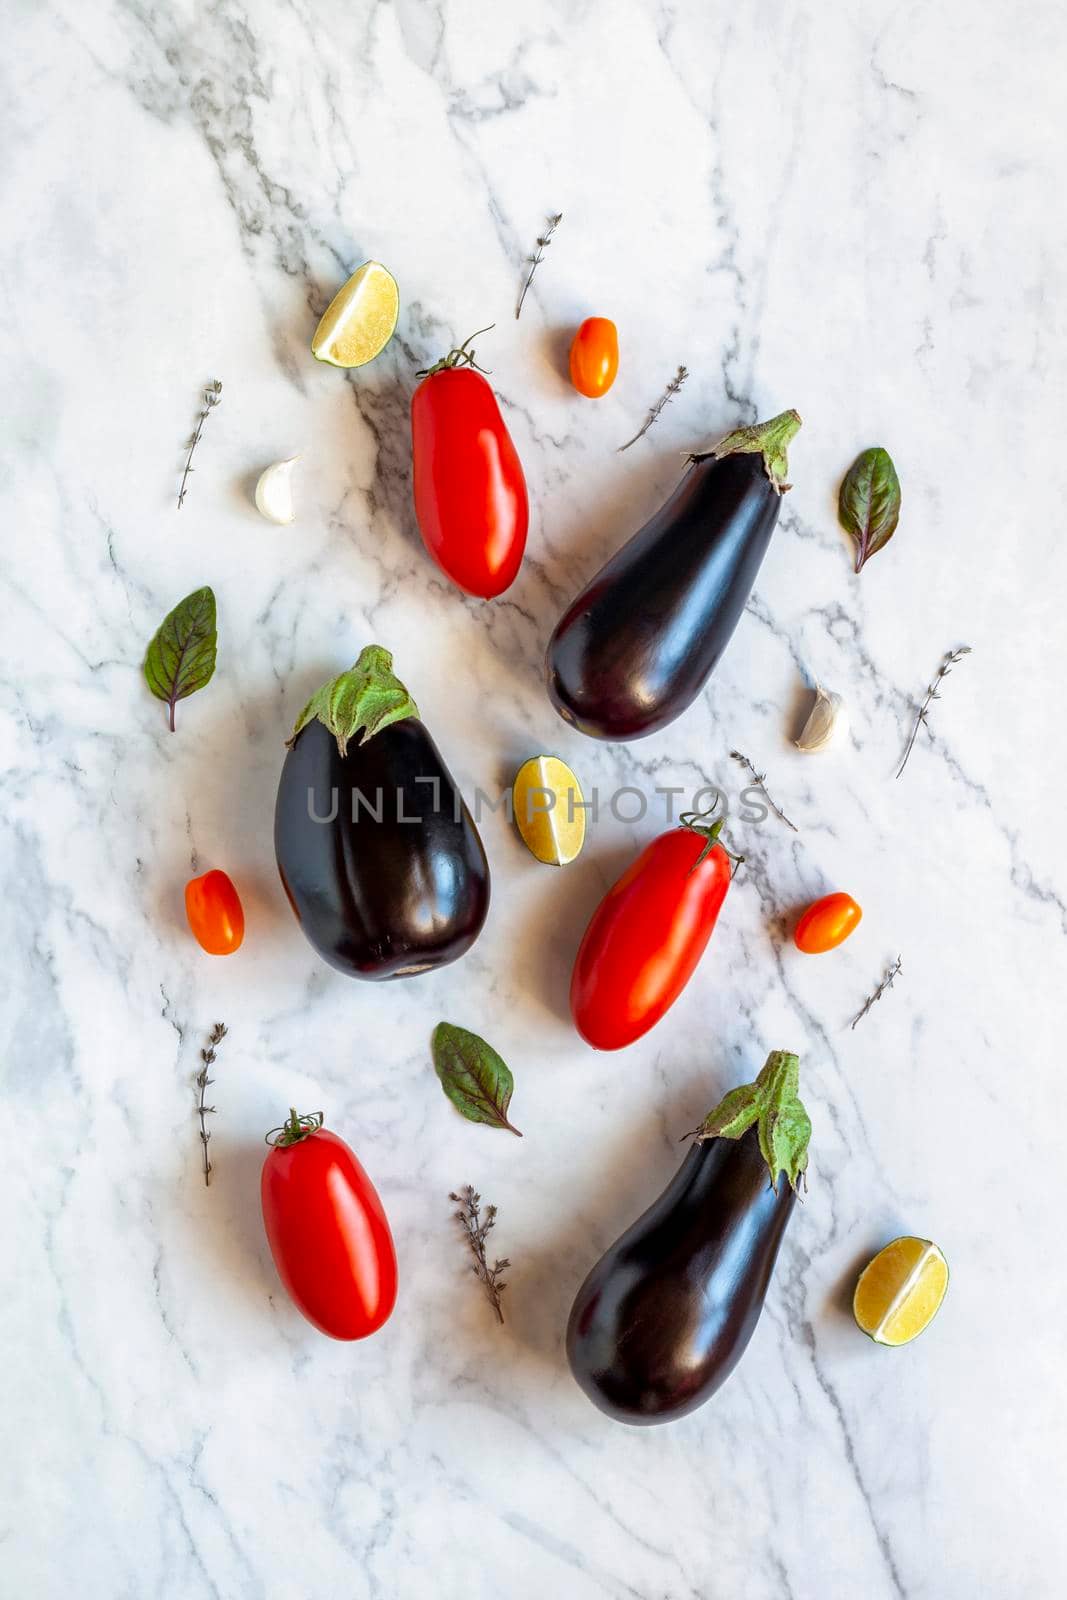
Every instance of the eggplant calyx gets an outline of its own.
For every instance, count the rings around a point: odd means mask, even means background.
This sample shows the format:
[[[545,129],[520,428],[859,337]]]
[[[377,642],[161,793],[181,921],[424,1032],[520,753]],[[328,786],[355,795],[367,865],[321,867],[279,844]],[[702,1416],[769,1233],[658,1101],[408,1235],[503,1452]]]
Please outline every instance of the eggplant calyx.
[[[349,742],[358,735],[359,744],[396,722],[419,717],[418,708],[403,684],[392,671],[392,654],[381,646],[371,645],[365,648],[351,668],[322,686],[311,698],[299,716],[287,744],[291,748],[302,729],[311,721],[318,720],[334,735],[341,756],[346,757]]]
[[[415,375],[421,379],[428,378],[443,370],[449,370],[462,366],[469,366],[482,373],[486,373],[490,370],[479,366],[475,359],[475,351],[468,348],[473,340],[485,332],[491,331],[495,324],[490,324],[467,337],[459,346],[455,347],[429,368],[419,370]]]
[[[325,1115],[321,1112],[310,1114],[298,1114],[295,1108],[290,1108],[289,1118],[282,1126],[271,1130],[265,1137],[265,1142],[273,1147],[286,1148],[299,1143],[322,1128]]]
[[[792,486],[785,480],[788,470],[787,447],[803,424],[796,410],[790,409],[767,421],[741,427],[728,435],[710,451],[694,455],[690,459],[695,463],[710,456],[717,460],[738,454],[758,454],[762,456],[765,472],[772,485],[781,496]]]
[[[794,1192],[807,1167],[811,1125],[807,1112],[798,1094],[799,1060],[798,1055],[777,1049],[770,1053],[755,1082],[731,1090],[691,1136],[700,1142],[717,1137],[739,1140],[754,1123],[757,1127],[760,1150],[769,1170],[772,1189],[777,1192],[778,1173],[784,1172]]]
[[[731,877],[745,860],[744,856],[731,851],[725,841],[720,838],[726,819],[724,815],[709,823],[705,819],[714,815],[715,806],[708,811],[702,812],[684,812],[679,817],[679,826],[705,838],[705,845],[690,871],[695,871],[712,851],[716,844],[721,844],[723,850],[734,864]]]

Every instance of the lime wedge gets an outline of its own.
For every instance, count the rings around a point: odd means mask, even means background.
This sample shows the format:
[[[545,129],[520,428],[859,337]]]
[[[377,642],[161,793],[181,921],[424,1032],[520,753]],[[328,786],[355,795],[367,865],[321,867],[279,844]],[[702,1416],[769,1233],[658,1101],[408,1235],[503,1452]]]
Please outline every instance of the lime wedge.
[[[557,757],[542,755],[528,759],[520,769],[513,784],[513,813],[516,826],[525,844],[539,862],[561,866],[572,862],[582,850],[585,834],[585,813],[581,788],[572,770]]]
[[[377,262],[371,261],[361,265],[338,292],[323,315],[313,338],[311,348],[316,359],[346,369],[362,366],[372,360],[383,350],[395,331],[399,313],[399,293],[396,281],[384,266]]]
[[[940,1249],[928,1240],[907,1236],[893,1241],[875,1256],[861,1274],[854,1293],[853,1308],[857,1325],[877,1343],[895,1347],[909,1342],[925,1329],[941,1305],[948,1283],[948,1266]]]

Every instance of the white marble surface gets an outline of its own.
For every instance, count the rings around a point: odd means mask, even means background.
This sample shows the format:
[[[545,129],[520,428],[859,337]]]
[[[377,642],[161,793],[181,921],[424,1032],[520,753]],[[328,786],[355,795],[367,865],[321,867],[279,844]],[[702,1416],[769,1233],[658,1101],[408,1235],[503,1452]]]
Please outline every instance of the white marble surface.
[[[973,5],[607,3],[16,0],[4,8],[2,127],[3,626],[0,630],[5,1086],[0,1545],[3,1592],[40,1599],[567,1596],[686,1600],[1047,1597],[1062,1592],[1063,1323],[1060,1016],[1065,978],[1062,446],[1064,407],[1063,11],[1049,0]],[[588,912],[615,871],[659,825],[604,822],[565,876],[537,867],[499,820],[485,822],[495,893],[487,932],[461,967],[386,989],[354,984],[319,964],[289,914],[274,871],[270,818],[285,734],[308,691],[372,639],[388,644],[461,782],[491,788],[538,748],[563,753],[588,783],[739,783],[732,744],[760,763],[799,834],[772,822],[740,831],[748,857],[701,973],[661,1028],[628,1053],[599,1058],[576,1041],[563,1009],[569,963]],[[774,1045],[799,1049],[815,1129],[810,1197],[791,1226],[765,1316],[741,1369],[707,1409],[667,1430],[628,1431],[599,1416],[571,1382],[560,1351],[565,1314],[583,1271],[676,1167],[679,1135]],[[541,650],[564,601],[674,484],[681,449],[790,404],[804,414],[786,511],[748,613],[705,697],[671,729],[634,747],[599,747],[563,727],[540,687]],[[257,1187],[263,1132],[290,1102],[324,1110],[373,1171],[395,1226],[404,1284],[394,1321],[363,1347],[320,1339],[285,1302],[260,1233]],[[481,346],[527,469],[534,507],[528,562],[512,593],[487,607],[443,584],[412,528],[406,412],[415,367],[494,318]],[[846,1311],[857,1263],[902,1230],[936,1238],[954,1267],[949,1298],[930,1333],[899,1354],[870,1347]],[[349,379],[309,359],[314,320],[349,268],[371,255],[391,264],[405,301],[397,340],[376,365]],[[176,599],[206,581],[219,596],[220,670],[170,733],[139,675],[145,641]],[[458,1120],[432,1077],[427,1036],[441,1015],[484,1031],[514,1065],[521,1143]],[[859,448],[890,446],[905,484],[901,532],[857,581],[833,513],[837,480]],[[499,1244],[514,1260],[503,1332],[467,1275],[445,1195],[469,1179],[500,1205]],[[202,956],[182,921],[183,882],[213,864],[231,871],[248,907],[246,947],[229,962]],[[588,312],[618,320],[624,361],[611,397],[592,406],[562,379],[567,331]],[[865,904],[863,928],[836,956],[805,961],[787,943],[796,905],[841,885]],[[840,754],[806,759],[791,749],[809,674],[848,696],[855,734]],[[216,1017],[231,1028],[217,1062],[213,1186],[203,1187],[192,1104],[198,1047]],[[269,528],[249,505],[256,471],[301,449],[299,522]],[[900,783],[892,778],[918,691],[954,644],[971,643]],[[224,382],[180,516],[173,501],[199,386]],[[511,314],[528,246],[549,209],[565,217],[518,325]],[[645,442],[615,454],[680,361],[693,377]],[[855,1032],[847,1019],[898,950],[903,977]]]

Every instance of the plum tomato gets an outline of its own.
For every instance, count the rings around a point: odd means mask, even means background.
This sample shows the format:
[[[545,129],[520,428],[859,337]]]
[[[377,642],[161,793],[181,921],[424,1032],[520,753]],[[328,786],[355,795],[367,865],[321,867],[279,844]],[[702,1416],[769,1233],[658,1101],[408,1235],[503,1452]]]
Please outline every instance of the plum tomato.
[[[397,1296],[397,1260],[389,1225],[375,1187],[348,1144],[323,1126],[322,1114],[300,1115],[292,1109],[286,1123],[267,1136],[271,1146],[261,1173],[261,1202],[265,1230],[278,1275],[295,1305],[318,1330],[337,1340],[359,1340],[377,1331],[391,1315]]]
[[[841,891],[823,897],[809,906],[800,917],[794,933],[795,946],[804,953],[824,953],[836,948],[848,938],[858,925],[862,916],[862,909],[851,896]]]
[[[599,1050],[613,1050],[627,1046],[648,1032],[675,1002],[694,973],[711,936],[731,881],[731,857],[718,838],[722,821],[705,826],[698,817],[686,815],[679,826],[653,840],[604,897],[590,921],[575,960],[570,993],[572,1016],[581,1038]]]
[[[475,365],[469,338],[426,371],[411,400],[413,493],[416,518],[426,549],[448,578],[468,594],[485,599],[497,598],[513,583],[519,571],[527,539],[529,516],[528,492],[521,462],[490,384]]]
[[[580,394],[589,398],[600,398],[610,389],[617,375],[619,360],[618,334],[615,324],[609,319],[601,317],[589,317],[584,320],[576,332],[570,348],[569,361],[571,381]]]
[[[208,954],[225,955],[233,953],[240,947],[244,934],[244,913],[237,890],[226,873],[217,868],[189,881],[185,889],[185,906],[190,929],[200,945]]]

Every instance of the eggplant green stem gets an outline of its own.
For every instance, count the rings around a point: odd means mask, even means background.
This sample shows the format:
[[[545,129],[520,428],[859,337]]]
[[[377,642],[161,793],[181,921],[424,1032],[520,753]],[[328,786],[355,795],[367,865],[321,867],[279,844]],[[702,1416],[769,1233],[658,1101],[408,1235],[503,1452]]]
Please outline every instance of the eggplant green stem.
[[[360,744],[397,721],[419,717],[418,709],[403,683],[393,674],[393,660],[390,652],[377,644],[365,648],[350,669],[322,686],[309,701],[298,718],[287,744],[291,748],[303,728],[311,721],[318,720],[334,735],[341,756],[346,757],[349,742],[358,736]]]
[[[786,480],[788,469],[788,447],[803,423],[796,410],[790,409],[766,421],[742,427],[729,434],[711,450],[692,456],[693,461],[705,460],[709,455],[720,460],[735,454],[758,454],[762,456],[764,468],[768,478],[779,494],[784,494],[791,486]]]
[[[776,1049],[770,1053],[755,1082],[731,1090],[691,1136],[700,1141],[716,1138],[740,1139],[753,1124],[757,1125],[760,1151],[768,1167],[772,1188],[777,1192],[778,1173],[784,1172],[794,1192],[807,1167],[811,1125],[807,1112],[798,1095],[799,1059],[796,1054]]]

